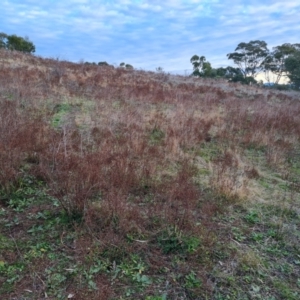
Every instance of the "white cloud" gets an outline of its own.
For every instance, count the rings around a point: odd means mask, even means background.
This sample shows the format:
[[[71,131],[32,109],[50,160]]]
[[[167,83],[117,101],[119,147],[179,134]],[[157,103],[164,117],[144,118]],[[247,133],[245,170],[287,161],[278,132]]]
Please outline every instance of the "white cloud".
[[[190,58],[193,54],[205,55],[214,66],[230,64],[225,54],[233,51],[239,42],[257,39],[263,39],[272,47],[287,42],[296,43],[299,36],[300,25],[299,20],[300,2],[293,0],[285,0],[284,5],[278,0],[268,0],[264,1],[252,0],[164,0],[67,0],[63,1],[11,0],[3,0],[1,9],[0,30],[10,34],[27,35],[36,44],[37,54],[53,57],[59,55],[78,62],[81,58],[91,61],[98,61],[105,60],[111,63],[125,61],[135,66],[147,69],[155,69],[158,65],[166,69],[191,69]]]

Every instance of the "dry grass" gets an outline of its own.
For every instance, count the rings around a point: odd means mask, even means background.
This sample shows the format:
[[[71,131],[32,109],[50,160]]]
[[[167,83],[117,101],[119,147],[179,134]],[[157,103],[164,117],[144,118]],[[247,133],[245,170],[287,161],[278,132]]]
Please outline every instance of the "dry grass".
[[[0,50],[0,184],[3,201],[3,211],[7,209],[7,198],[20,187],[19,182],[26,175],[43,182],[47,188],[47,195],[55,199],[68,218],[78,224],[72,229],[64,229],[60,238],[61,246],[65,245],[64,238],[65,230],[71,230],[68,242],[74,243],[63,250],[75,259],[74,264],[93,268],[96,256],[106,261],[107,266],[92,273],[95,290],[78,275],[62,280],[61,284],[69,283],[65,289],[56,282],[44,283],[43,270],[47,269],[53,281],[49,266],[54,268],[55,264],[42,256],[40,263],[35,259],[31,270],[18,289],[16,280],[13,290],[2,291],[6,299],[17,299],[29,285],[34,299],[40,299],[51,292],[54,299],[74,292],[79,299],[123,299],[125,287],[130,299],[155,299],[154,294],[166,294],[169,299],[226,299],[221,296],[242,297],[231,294],[230,284],[223,282],[222,276],[214,273],[221,259],[222,270],[231,261],[251,271],[265,268],[257,254],[251,249],[244,252],[223,245],[231,245],[231,223],[219,221],[233,209],[233,216],[237,214],[235,207],[246,210],[263,202],[276,207],[281,200],[288,200],[288,207],[299,212],[299,190],[277,188],[279,183],[290,187],[299,173],[298,166],[291,165],[299,150],[300,124],[300,110],[299,93],[277,92],[220,81],[199,79],[118,68],[79,64],[42,58]],[[139,287],[129,292],[131,284],[126,276],[134,273],[152,275],[152,281],[144,284],[135,279]],[[24,228],[14,227],[9,236],[20,236],[26,240],[26,232],[35,224],[21,213]],[[129,253],[138,254],[146,265],[143,270],[127,266],[138,265]],[[61,213],[49,203],[43,204],[48,209],[55,215]],[[51,283],[64,291],[58,295],[51,289]],[[284,299],[274,287],[274,299]],[[277,192],[276,197],[269,195],[273,186]],[[8,256],[0,260],[9,265]],[[40,285],[33,285],[33,279],[39,281]],[[2,234],[9,234],[4,228]]]

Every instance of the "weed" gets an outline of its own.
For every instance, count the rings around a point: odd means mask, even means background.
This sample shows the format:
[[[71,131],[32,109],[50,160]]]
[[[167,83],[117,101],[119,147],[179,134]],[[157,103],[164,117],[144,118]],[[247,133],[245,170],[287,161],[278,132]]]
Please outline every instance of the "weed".
[[[154,127],[151,131],[150,134],[150,143],[153,144],[157,144],[161,142],[164,138],[165,137],[165,133],[159,128],[158,127]]]
[[[192,253],[196,251],[200,245],[200,239],[196,237],[190,236],[184,236],[182,232],[176,227],[172,228],[166,231],[162,232],[162,233],[158,238],[158,242],[162,249],[163,253],[167,254],[170,253]]]
[[[167,297],[165,294],[161,296],[146,296],[145,300],[166,300],[167,298]]]
[[[232,227],[232,231],[234,239],[240,242],[244,241],[246,238],[245,234],[243,232],[240,228],[236,227]]]
[[[257,272],[260,267],[261,269],[263,265],[261,259],[253,250],[249,249],[249,250],[241,252],[240,254],[239,261],[241,267],[244,271],[248,271]]]
[[[10,193],[3,193],[6,200],[6,204],[11,208],[17,213],[21,213],[31,206],[36,205],[44,201],[49,198],[44,188],[43,183],[36,180],[33,176],[26,175],[19,178],[15,184],[14,189],[12,187]]]
[[[264,235],[263,233],[259,233],[253,232],[252,235],[252,239],[257,242],[259,242],[263,240],[264,239]]]
[[[262,186],[267,189],[271,188],[270,187],[270,183],[265,179],[261,178],[259,181]]]
[[[64,295],[65,291],[63,291],[61,290],[61,286],[64,285],[67,279],[66,275],[59,272],[55,272],[54,270],[48,269],[46,270],[47,278],[47,289],[49,294],[54,296],[60,299],[62,299]]]
[[[195,288],[201,287],[202,283],[200,279],[197,278],[195,272],[191,271],[190,273],[185,276],[185,287],[188,288],[192,289]]]
[[[129,261],[124,261],[119,265],[120,273],[120,277],[124,276],[129,278],[132,282],[138,284],[136,285],[145,286],[150,285],[152,282],[151,278],[143,273],[146,271],[146,267],[142,260],[138,257],[136,255],[132,255]]]
[[[249,212],[245,217],[245,220],[250,223],[253,224],[259,223],[260,222],[260,218],[258,214],[259,213],[255,211],[251,211],[253,212]]]
[[[274,285],[277,290],[279,295],[284,299],[291,300],[295,300],[299,298],[300,293],[292,290],[285,284],[284,283],[277,280],[275,280],[274,283]]]
[[[54,114],[52,120],[52,126],[56,128],[62,125],[66,118],[68,113],[71,111],[72,107],[69,103],[60,103],[62,104],[57,104],[54,108]]]
[[[6,278],[6,280],[3,285],[0,289],[0,293],[4,293],[5,291],[9,291],[13,290],[15,284],[20,281],[22,277],[22,273],[23,273],[26,267],[23,263],[10,264],[4,263],[6,262],[1,262],[0,267],[0,275],[5,278]]]

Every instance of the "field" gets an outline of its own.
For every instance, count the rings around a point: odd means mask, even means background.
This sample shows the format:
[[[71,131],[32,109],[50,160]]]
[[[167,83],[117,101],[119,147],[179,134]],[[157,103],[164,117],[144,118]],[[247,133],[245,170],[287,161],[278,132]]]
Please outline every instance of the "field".
[[[202,79],[136,70],[81,64],[37,57],[9,51],[0,51],[0,299],[132,299],[155,300],[211,299],[220,300],[230,299],[297,300],[300,294],[300,94],[292,91],[282,92],[227,82],[223,80]]]

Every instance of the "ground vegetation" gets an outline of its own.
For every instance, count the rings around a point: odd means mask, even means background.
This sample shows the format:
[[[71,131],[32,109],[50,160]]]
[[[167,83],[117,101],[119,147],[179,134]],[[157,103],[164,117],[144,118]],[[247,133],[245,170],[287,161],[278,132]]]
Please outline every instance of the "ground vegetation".
[[[143,299],[147,300],[180,299],[274,299],[297,300],[300,296],[300,139],[300,110],[299,93],[292,91],[274,91],[219,79],[185,77],[112,66],[75,63],[26,55],[20,52],[0,50],[0,299]]]

